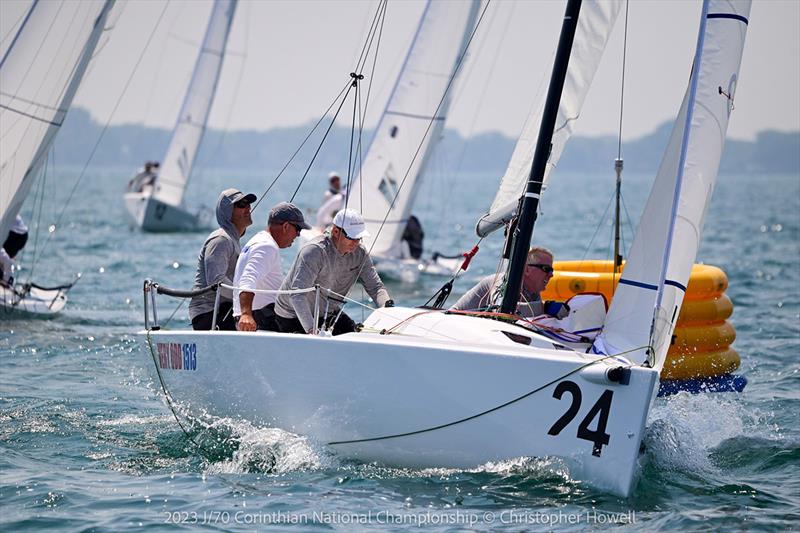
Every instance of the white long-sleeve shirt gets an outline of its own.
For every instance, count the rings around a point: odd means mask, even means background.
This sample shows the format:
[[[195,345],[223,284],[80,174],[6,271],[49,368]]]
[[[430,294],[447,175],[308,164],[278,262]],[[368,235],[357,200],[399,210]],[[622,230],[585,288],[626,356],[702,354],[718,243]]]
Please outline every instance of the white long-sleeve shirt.
[[[282,262],[278,245],[268,231],[262,230],[253,236],[242,249],[236,265],[233,285],[242,289],[253,289],[276,290],[280,288],[283,278]],[[275,295],[271,294],[255,293],[252,306],[253,310],[260,309],[271,303],[275,302]],[[241,316],[241,310],[239,296],[242,291],[236,290],[234,294],[233,303],[234,316]]]

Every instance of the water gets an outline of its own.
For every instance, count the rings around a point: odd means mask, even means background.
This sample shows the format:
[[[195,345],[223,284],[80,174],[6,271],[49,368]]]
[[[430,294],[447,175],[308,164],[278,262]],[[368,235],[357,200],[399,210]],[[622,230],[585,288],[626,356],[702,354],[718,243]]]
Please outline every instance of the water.
[[[289,529],[423,529],[430,531],[484,529],[580,531],[610,527],[685,530],[747,529],[760,530],[797,529],[800,522],[800,368],[800,181],[797,176],[721,176],[708,214],[700,260],[723,267],[729,276],[738,348],[749,384],[743,394],[681,395],[657,401],[649,419],[639,484],[631,499],[619,499],[570,478],[568,467],[553,459],[516,459],[466,470],[409,470],[345,461],[296,435],[235,420],[215,420],[210,428],[190,430],[190,439],[175,422],[150,374],[151,361],[131,335],[142,326],[141,282],[147,275],[169,286],[188,287],[193,279],[196,256],[205,234],[150,235],[131,231],[124,221],[120,193],[130,169],[103,169],[87,173],[33,272],[39,283],[62,283],[78,271],[83,273],[62,316],[47,321],[3,314],[0,324],[0,528],[7,531],[53,529],[118,531],[204,525],[217,530]],[[610,176],[566,176],[553,183],[537,225],[535,242],[550,247],[560,259],[609,257],[610,226],[597,223],[607,205],[613,180]],[[493,193],[494,179],[465,175],[427,181],[420,195],[417,211],[427,232],[427,249],[448,252],[468,249],[475,243],[473,223]],[[203,174],[191,186],[189,202],[212,201],[223,184],[260,192],[265,188],[266,176],[228,172]],[[79,173],[68,170],[41,188],[43,228],[55,222]],[[501,239],[497,236],[481,243],[481,252],[454,291],[461,294],[478,276],[494,271]],[[434,292],[442,280],[426,279],[418,287],[392,283],[389,288],[398,304],[420,304]],[[647,176],[626,176],[626,205],[635,221],[649,184]],[[323,190],[322,177],[302,190],[297,203],[310,209]],[[289,175],[268,198],[270,204],[287,197],[297,179]],[[24,211],[33,229],[37,222],[36,189]],[[173,328],[188,323],[184,305],[171,320]],[[35,245],[33,236],[24,255],[29,275]],[[164,322],[176,305],[164,298],[160,315]],[[256,210],[253,231],[263,223],[267,209]],[[38,250],[48,233],[40,230]]]

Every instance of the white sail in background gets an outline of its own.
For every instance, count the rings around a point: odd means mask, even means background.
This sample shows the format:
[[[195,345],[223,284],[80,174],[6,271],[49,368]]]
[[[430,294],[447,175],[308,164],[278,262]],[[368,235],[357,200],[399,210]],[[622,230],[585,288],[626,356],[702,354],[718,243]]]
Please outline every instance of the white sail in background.
[[[424,171],[433,147],[441,137],[452,93],[452,81],[476,20],[480,2],[476,0],[466,1],[441,1],[428,2],[405,61],[369,148],[360,174],[350,185],[348,205],[363,212],[371,237],[365,241],[366,248],[378,256],[399,258],[401,239]]]
[[[0,235],[4,240],[46,158],[52,142],[64,120],[100,37],[115,0],[70,2],[38,1],[33,3],[13,40],[0,61]]]
[[[624,271],[607,316],[603,332],[594,347],[604,353],[618,353],[635,350],[625,356],[641,363],[649,358],[658,371],[662,368],[698,249],[707,206],[714,188],[733,102],[749,16],[750,0],[712,0],[704,3],[696,54],[689,85],[654,185],[642,216]],[[652,346],[653,353],[648,356],[642,346]]]
[[[579,22],[577,27],[552,139],[552,148],[545,171],[543,189],[546,187],[551,171],[555,168],[572,133],[574,123],[579,117],[585,99],[593,80],[615,22],[622,6],[622,0],[602,0],[582,3]],[[484,236],[504,225],[516,211],[519,200],[525,189],[530,173],[544,108],[544,96],[528,117],[488,214],[481,219],[477,229],[479,236]]]
[[[162,163],[155,187],[155,197],[167,204],[179,207],[182,203],[184,192],[203,136],[216,89],[224,58],[229,33],[238,0],[215,0],[206,32],[187,92],[167,151]]]

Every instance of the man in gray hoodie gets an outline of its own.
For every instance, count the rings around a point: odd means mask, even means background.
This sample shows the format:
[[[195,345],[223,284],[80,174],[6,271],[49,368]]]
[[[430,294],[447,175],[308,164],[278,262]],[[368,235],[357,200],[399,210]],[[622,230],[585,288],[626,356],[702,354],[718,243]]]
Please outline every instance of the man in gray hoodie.
[[[216,210],[216,217],[220,228],[211,233],[205,241],[198,258],[198,263],[193,289],[200,289],[221,281],[231,286],[237,260],[241,249],[239,240],[248,226],[252,224],[250,205],[258,198],[253,194],[245,194],[236,189],[225,189],[220,195]],[[192,298],[189,307],[189,314],[194,330],[211,330],[213,314],[216,295],[213,291]],[[232,311],[232,290],[220,288],[220,305],[217,315],[217,327],[223,330],[236,330],[235,320]]]
[[[331,232],[312,239],[302,247],[282,285],[281,290],[310,288],[318,285],[345,297],[358,279],[378,306],[387,307],[394,305],[374,267],[366,249],[360,242],[361,238],[369,236],[362,216],[353,209],[345,209],[338,212],[334,218]],[[281,333],[312,333],[314,329],[314,306],[316,299],[315,292],[293,294],[278,294],[275,304],[276,320]],[[333,336],[354,331],[355,323],[350,317],[340,311],[344,304],[342,300],[321,291],[319,299],[319,325],[333,326]]]

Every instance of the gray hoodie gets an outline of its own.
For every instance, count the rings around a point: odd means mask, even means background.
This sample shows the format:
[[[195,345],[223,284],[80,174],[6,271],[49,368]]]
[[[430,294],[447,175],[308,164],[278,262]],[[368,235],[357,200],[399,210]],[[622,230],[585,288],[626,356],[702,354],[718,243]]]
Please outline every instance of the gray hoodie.
[[[241,236],[232,221],[233,209],[232,197],[239,193],[238,189],[227,189],[221,193],[217,204],[216,215],[220,228],[212,232],[205,241],[199,255],[194,284],[194,289],[206,287],[219,281],[231,285],[234,277],[236,263],[241,249],[239,240]],[[215,293],[212,292],[193,297],[189,305],[189,313],[190,319],[213,310],[215,301]],[[221,301],[232,302],[232,291],[227,289],[221,289]]]
[[[309,288],[316,284],[342,295],[346,295],[358,279],[371,298],[381,307],[390,299],[389,295],[376,271],[364,246],[360,245],[348,254],[344,255],[338,252],[330,236],[326,234],[312,239],[302,247],[282,285],[280,290]],[[297,318],[308,333],[313,329],[315,292],[296,294],[279,294],[276,299],[275,312],[283,318]],[[320,317],[329,316],[339,311],[344,303],[320,293],[319,307]]]

